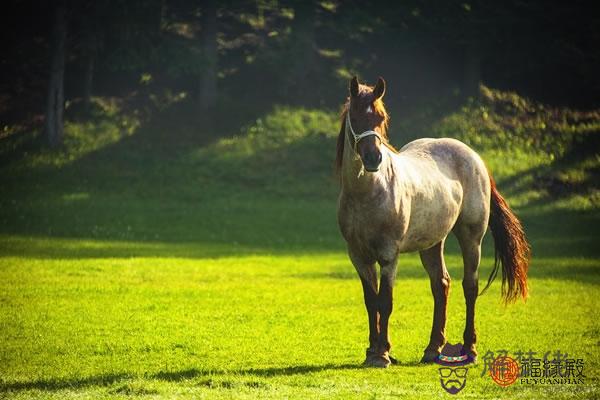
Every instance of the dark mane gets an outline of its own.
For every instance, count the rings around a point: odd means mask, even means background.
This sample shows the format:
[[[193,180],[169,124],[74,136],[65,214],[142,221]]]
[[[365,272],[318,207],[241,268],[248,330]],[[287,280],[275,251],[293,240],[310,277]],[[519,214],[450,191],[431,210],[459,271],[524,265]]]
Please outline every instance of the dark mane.
[[[346,117],[350,104],[350,97],[348,97],[342,108],[340,116],[341,121],[341,125],[337,140],[336,155],[336,171],[339,172],[342,166],[344,146],[346,141],[345,137]],[[397,153],[397,150],[389,143],[387,133],[389,120],[389,116],[385,108],[382,100],[378,99],[373,104],[375,113],[383,117],[383,120],[379,126],[381,135],[384,139],[383,144],[393,151]],[[373,87],[365,85],[359,85],[359,97],[366,97],[372,94]]]

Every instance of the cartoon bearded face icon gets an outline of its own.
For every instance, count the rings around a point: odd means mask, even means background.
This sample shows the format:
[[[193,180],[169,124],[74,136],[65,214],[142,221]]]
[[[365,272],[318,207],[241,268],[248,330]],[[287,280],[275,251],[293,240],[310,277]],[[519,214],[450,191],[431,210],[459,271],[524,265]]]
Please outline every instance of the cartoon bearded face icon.
[[[440,365],[439,372],[441,385],[444,390],[451,394],[456,394],[462,390],[466,384],[468,370],[469,369],[463,366],[470,363],[474,360],[464,352],[463,345],[459,343],[454,345],[447,342],[435,362]]]
[[[450,394],[456,394],[464,388],[466,384],[466,379],[468,371],[468,368],[462,367],[441,367],[439,369],[441,386]]]

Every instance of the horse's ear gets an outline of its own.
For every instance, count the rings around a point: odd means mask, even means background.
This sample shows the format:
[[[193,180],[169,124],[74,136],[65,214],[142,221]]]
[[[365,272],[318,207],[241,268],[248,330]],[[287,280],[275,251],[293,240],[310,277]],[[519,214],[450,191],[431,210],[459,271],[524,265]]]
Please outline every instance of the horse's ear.
[[[376,85],[373,91],[373,96],[374,94],[375,99],[379,99],[383,97],[385,93],[385,89],[386,85],[384,79],[381,77],[379,77]]]
[[[351,79],[349,87],[350,94],[353,98],[354,97],[358,96],[359,90],[359,85],[358,80],[356,76],[355,76]]]

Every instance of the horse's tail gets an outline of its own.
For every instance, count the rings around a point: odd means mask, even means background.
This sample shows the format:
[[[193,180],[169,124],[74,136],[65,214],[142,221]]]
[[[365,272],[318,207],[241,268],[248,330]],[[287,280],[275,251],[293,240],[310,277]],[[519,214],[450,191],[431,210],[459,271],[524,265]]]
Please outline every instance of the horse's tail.
[[[497,189],[494,181],[490,176],[491,188],[491,207],[489,225],[494,240],[495,250],[495,260],[494,267],[486,285],[481,294],[487,290],[497,275],[500,264],[502,267],[502,293],[505,303],[514,302],[521,295],[525,300],[528,294],[527,276],[530,258],[530,246],[527,240],[521,223]]]

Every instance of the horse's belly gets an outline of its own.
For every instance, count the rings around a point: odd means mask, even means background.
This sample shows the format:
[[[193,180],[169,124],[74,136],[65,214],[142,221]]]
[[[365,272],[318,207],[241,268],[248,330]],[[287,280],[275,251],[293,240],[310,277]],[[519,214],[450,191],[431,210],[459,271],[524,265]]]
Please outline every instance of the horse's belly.
[[[442,231],[433,232],[411,231],[408,232],[399,243],[399,251],[403,253],[424,250],[432,247],[444,239],[448,234],[449,230]]]
[[[453,227],[457,219],[460,212],[460,200],[452,196],[440,196],[432,199],[413,201],[408,222],[406,229],[399,242],[399,246],[400,252],[407,252],[423,250],[431,247],[444,239],[449,233]]]
[[[393,198],[386,197],[376,206],[361,207],[351,206],[344,197],[341,197],[338,219],[341,231],[350,248],[355,254],[359,254],[380,260],[392,259],[400,252],[409,252],[423,250],[431,247],[445,238],[453,227],[458,217],[462,200],[462,190],[459,184],[447,181],[445,185],[433,184],[425,187],[426,190],[416,190],[411,193],[399,191],[401,195]]]

